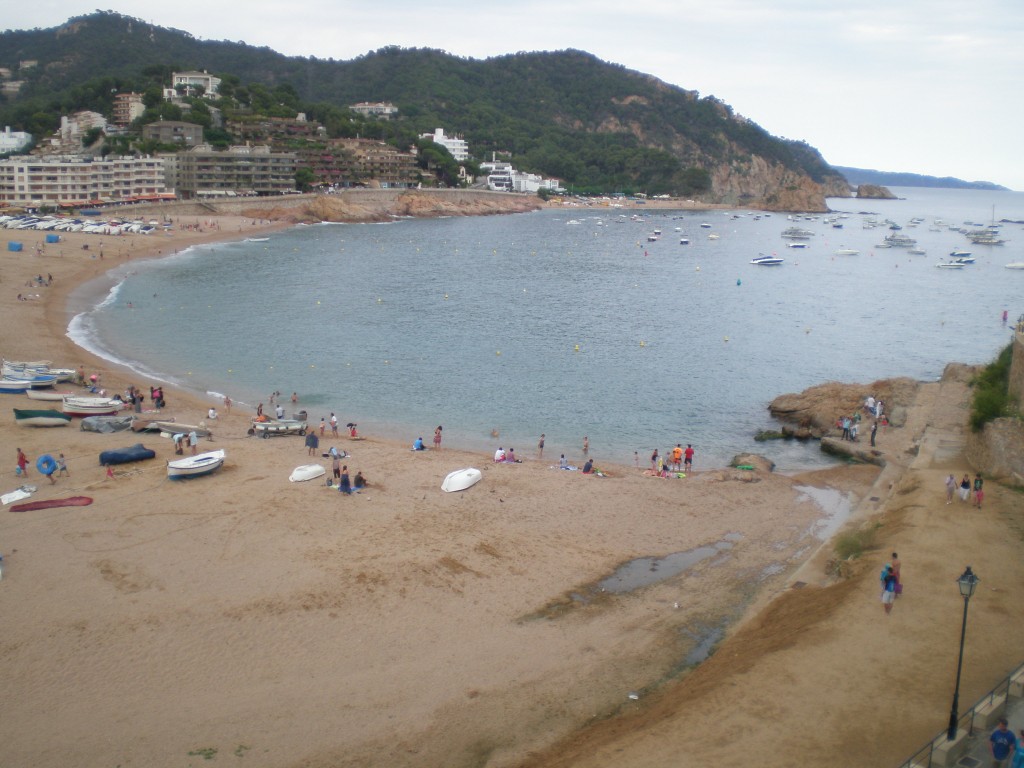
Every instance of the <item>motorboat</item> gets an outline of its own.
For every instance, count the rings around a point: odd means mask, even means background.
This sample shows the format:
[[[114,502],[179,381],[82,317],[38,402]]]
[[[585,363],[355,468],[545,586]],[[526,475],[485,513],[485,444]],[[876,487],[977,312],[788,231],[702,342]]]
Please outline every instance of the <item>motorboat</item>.
[[[1005,265],[1005,268],[1010,269],[1020,270],[1024,270],[1024,262],[1013,262]]]
[[[970,251],[967,251],[959,249],[953,249],[948,256],[955,259],[955,258],[968,257],[972,255]]]
[[[53,409],[38,410],[26,409],[13,409],[16,423],[20,425],[47,427],[58,426],[66,426],[72,420],[71,416]]]
[[[959,256],[952,259],[953,262],[963,264],[971,264],[975,263],[975,258],[969,255],[967,256]]]
[[[716,240],[720,239],[720,235],[715,233],[712,233],[708,235],[708,239],[711,240]]]
[[[894,232],[884,238],[884,242],[891,247],[903,247],[910,248],[916,245],[917,241],[911,237]]]
[[[962,269],[967,265],[960,262],[940,262],[936,264],[936,268],[955,269]]]
[[[805,249],[809,247],[809,243],[799,241],[787,242],[786,246],[792,249]]]
[[[793,239],[809,239],[814,236],[814,232],[797,226],[790,226],[781,233],[782,238]]]
[[[682,245],[686,245],[690,244],[690,240],[686,237],[682,237],[681,239],[680,237],[680,244]]]
[[[197,477],[209,474],[222,467],[226,456],[224,448],[167,462],[167,473],[169,479],[183,479]]]
[[[318,478],[326,474],[326,469],[320,464],[299,465],[294,469],[289,477],[289,482],[302,482]]]
[[[766,266],[773,266],[780,265],[784,262],[783,258],[772,255],[772,256],[761,254],[756,258],[751,260],[750,264]]]
[[[252,238],[246,238],[245,242],[256,243],[268,242],[270,238],[266,237],[254,237]]]
[[[838,256],[851,256],[859,254],[859,250],[846,248],[842,248],[837,250],[833,253]]]

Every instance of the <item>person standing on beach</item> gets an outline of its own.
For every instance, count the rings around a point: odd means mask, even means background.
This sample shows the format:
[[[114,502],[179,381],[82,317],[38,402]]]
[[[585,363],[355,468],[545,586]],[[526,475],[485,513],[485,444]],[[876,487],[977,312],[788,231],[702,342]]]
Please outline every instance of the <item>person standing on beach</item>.
[[[957,483],[953,474],[952,473],[947,476],[945,483],[947,500],[946,505],[952,504],[952,500],[957,487]]]
[[[22,476],[27,476],[28,459],[20,447],[16,448],[17,454],[17,466],[20,471],[19,474]]]
[[[848,416],[843,416],[841,421],[842,429],[842,434],[841,439],[845,441],[849,441],[851,439],[850,430],[852,424]]]
[[[543,453],[545,442],[545,434],[542,433],[539,440],[538,445],[538,452],[539,450],[538,458],[543,459]]]
[[[351,494],[352,489],[349,475],[347,465],[343,465],[341,472],[341,475],[339,481],[339,492],[346,494]]]
[[[443,427],[440,425],[436,427],[434,433],[433,442],[435,450],[440,450],[442,438],[442,433]]]
[[[684,452],[684,470],[687,472],[691,472],[694,453],[694,449],[693,449],[691,444],[688,444]]]
[[[311,430],[306,433],[305,443],[308,449],[307,454],[309,455],[313,455],[319,446],[319,439],[314,431]]]
[[[980,510],[984,496],[983,487],[983,481],[979,473],[976,475],[973,483],[974,497],[976,507]]]
[[[324,436],[326,427],[326,422],[324,417],[322,417],[320,422],[319,429],[319,434],[322,438]]]
[[[654,473],[658,471],[658,467],[659,457],[658,450],[659,449],[655,448],[650,458],[651,464],[651,469]]]
[[[584,457],[587,457],[589,453],[589,440],[588,436],[584,436],[582,448]]]
[[[967,502],[969,500],[971,491],[971,482],[968,474],[965,474],[960,483],[960,492],[959,490],[960,497],[963,502]]]
[[[197,455],[197,450],[198,436],[196,430],[191,430],[188,435],[188,439],[190,450],[192,455]]]
[[[340,481],[341,475],[341,471],[340,454],[336,453],[332,453],[332,468],[334,480],[335,479]]]
[[[901,563],[896,552],[892,552],[892,557],[891,564],[895,583],[894,592],[897,599],[902,593],[901,568]]]
[[[263,404],[261,401],[258,405],[257,410],[257,418],[259,418],[263,416]]]
[[[330,416],[330,423],[332,432],[332,436],[338,437],[338,427],[337,429],[338,421],[336,415],[332,412]]]
[[[225,394],[223,401],[226,413],[230,416],[232,402],[229,396]]]
[[[63,453],[59,453],[57,463],[57,475],[63,475],[70,476],[67,466],[65,457]]]

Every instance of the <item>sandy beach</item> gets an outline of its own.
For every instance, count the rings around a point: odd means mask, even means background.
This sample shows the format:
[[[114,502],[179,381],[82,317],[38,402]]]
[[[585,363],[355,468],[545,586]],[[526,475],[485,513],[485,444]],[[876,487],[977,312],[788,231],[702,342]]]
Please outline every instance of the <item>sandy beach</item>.
[[[181,766],[225,763],[252,766],[694,766],[760,764],[896,765],[943,728],[949,712],[962,603],[953,580],[971,563],[983,580],[974,602],[960,701],[970,703],[1018,664],[1024,564],[1019,554],[1024,515],[1019,493],[990,483],[984,509],[945,504],[943,477],[971,471],[959,453],[967,413],[964,375],[922,386],[904,427],[879,435],[887,467],[852,465],[791,477],[755,470],[697,468],[688,478],[665,480],[595,459],[608,477],[561,471],[529,451],[514,465],[449,448],[413,454],[407,444],[326,435],[312,458],[300,437],[249,437],[251,412],[170,388],[163,417],[196,425],[213,405],[221,412],[199,450],[226,449],[226,466],[210,477],[177,483],[167,480],[165,461],[175,458],[170,440],[152,435],[18,427],[10,414],[0,422],[8,462],[0,472],[5,493],[27,481],[14,476],[16,446],[28,455],[35,500],[89,495],[93,505],[16,513],[0,508],[0,550],[6,566],[0,586],[3,766]],[[244,217],[187,217],[165,236],[101,238],[76,233],[44,246],[45,233],[0,231],[0,350],[6,359],[38,360],[97,373],[108,392],[158,385],[78,349],[66,336],[69,298],[77,286],[130,263],[217,239],[252,236],[283,224]],[[876,526],[876,545],[838,582],[825,572],[832,551],[822,538],[824,512],[806,488],[822,489],[849,504],[851,524]],[[292,468],[316,461],[332,445],[349,452],[347,467],[368,477],[369,487],[350,497],[318,481],[289,483]],[[671,556],[691,563],[677,575],[618,594],[600,583],[630,561]],[[878,599],[877,572],[892,551],[900,551],[907,591],[887,617]],[[112,480],[98,461],[99,452],[140,442],[157,452],[155,460],[116,467]],[[483,481],[463,493],[444,494],[439,485],[447,473],[469,465],[483,470]],[[52,485],[35,471],[36,456],[64,452],[70,473]],[[22,395],[1,395],[11,408],[44,407]],[[709,645],[715,653],[692,672],[689,667]],[[53,276],[52,285],[28,287],[35,275]],[[21,253],[6,251],[9,239],[25,243]],[[631,577],[652,570],[641,561]]]

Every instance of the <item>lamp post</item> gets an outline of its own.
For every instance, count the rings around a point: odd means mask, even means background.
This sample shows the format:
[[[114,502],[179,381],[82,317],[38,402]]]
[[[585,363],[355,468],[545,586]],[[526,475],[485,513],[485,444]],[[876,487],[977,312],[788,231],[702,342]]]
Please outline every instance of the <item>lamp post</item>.
[[[961,675],[966,627],[968,603],[976,588],[979,579],[973,572],[969,565],[963,574],[958,578],[957,582],[961,595],[964,599],[964,606],[958,663],[956,677],[956,681],[947,736],[947,740],[954,740],[957,734],[958,722],[958,702],[960,679]]]

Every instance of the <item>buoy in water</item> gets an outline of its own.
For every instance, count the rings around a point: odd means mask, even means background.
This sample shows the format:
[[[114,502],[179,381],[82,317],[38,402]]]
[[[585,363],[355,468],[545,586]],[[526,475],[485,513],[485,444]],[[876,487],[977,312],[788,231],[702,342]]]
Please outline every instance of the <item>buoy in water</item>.
[[[646,345],[645,341],[641,340],[639,343],[639,344],[641,347],[645,347]]]
[[[725,341],[723,342],[727,342],[729,341],[729,337],[727,336],[725,336],[723,340]]]
[[[741,286],[741,279],[739,278],[737,278],[736,283],[737,286]]]
[[[577,343],[574,347],[574,351],[577,352],[581,351],[580,350],[580,346]]]
[[[501,356],[501,352],[500,350],[496,350],[496,356]]]

